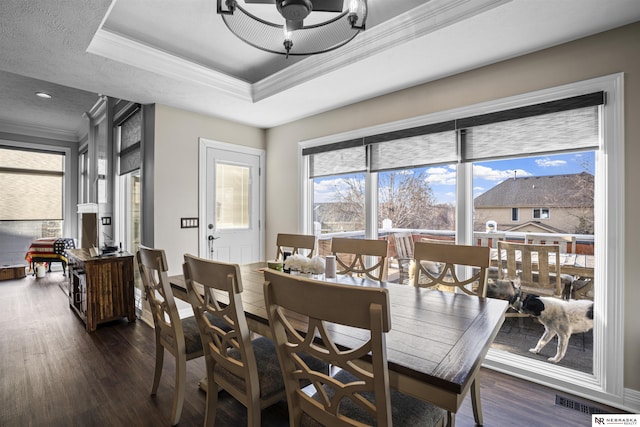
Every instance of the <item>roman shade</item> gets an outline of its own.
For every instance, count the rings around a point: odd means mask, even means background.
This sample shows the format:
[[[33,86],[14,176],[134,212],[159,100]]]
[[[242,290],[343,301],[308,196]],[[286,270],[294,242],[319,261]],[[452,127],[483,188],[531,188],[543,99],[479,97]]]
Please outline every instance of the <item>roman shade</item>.
[[[0,220],[63,220],[63,214],[64,154],[40,151],[25,151],[17,149],[0,148]]]
[[[605,93],[601,91],[557,100],[504,110],[379,134],[370,135],[356,139],[303,149],[302,155],[309,156],[310,178],[358,172],[376,172],[388,170],[411,168],[430,165],[504,158],[526,154],[549,153],[594,149],[599,146],[599,106],[605,103]]]
[[[123,175],[133,171],[139,169],[141,164],[141,142],[142,120],[142,111],[138,108],[120,124],[120,148],[119,157],[120,159],[119,174]]]

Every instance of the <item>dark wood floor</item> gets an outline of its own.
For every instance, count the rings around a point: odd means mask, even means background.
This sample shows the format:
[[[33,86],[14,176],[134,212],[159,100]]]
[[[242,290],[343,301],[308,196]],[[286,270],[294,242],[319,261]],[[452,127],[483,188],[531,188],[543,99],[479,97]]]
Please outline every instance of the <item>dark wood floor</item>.
[[[86,333],[81,322],[68,307],[66,297],[58,285],[63,278],[61,273],[54,272],[41,279],[29,278],[0,282],[0,426],[168,426],[173,393],[174,363],[170,355],[165,358],[165,369],[157,396],[149,397],[154,365],[154,339],[152,329],[141,321],[130,324],[125,320],[101,326],[92,334]],[[557,391],[484,369],[481,375],[482,397],[485,426],[591,426],[591,416],[555,404]],[[203,424],[205,396],[196,385],[205,372],[204,362],[200,359],[188,362],[187,392],[180,426],[199,426]],[[223,392],[221,396],[215,426],[246,426],[245,409]],[[286,402],[281,403],[263,412],[263,426],[288,426]],[[474,425],[468,396],[455,420],[460,427]],[[617,411],[560,393],[560,395],[612,412]]]

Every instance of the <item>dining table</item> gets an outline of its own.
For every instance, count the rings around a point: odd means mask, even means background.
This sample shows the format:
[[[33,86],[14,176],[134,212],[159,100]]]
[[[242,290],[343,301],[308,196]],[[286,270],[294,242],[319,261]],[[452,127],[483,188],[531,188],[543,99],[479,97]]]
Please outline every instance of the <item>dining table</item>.
[[[311,275],[312,279],[354,286],[384,287],[388,290],[391,312],[391,328],[386,337],[390,386],[401,392],[443,408],[449,412],[449,425],[454,425],[457,412],[478,375],[486,354],[502,325],[508,305],[507,301],[428,289],[394,283],[380,282],[344,275],[329,279],[321,275]],[[240,265],[242,288],[241,297],[248,324],[251,330],[263,336],[271,336],[263,291],[265,262]],[[189,301],[183,275],[174,275],[169,277],[174,296],[180,300]],[[355,334],[350,336],[346,333],[337,343],[348,348],[350,342],[356,343],[360,338]],[[482,414],[479,402],[474,407],[474,417],[477,424],[482,425]],[[220,303],[228,303],[221,294]]]

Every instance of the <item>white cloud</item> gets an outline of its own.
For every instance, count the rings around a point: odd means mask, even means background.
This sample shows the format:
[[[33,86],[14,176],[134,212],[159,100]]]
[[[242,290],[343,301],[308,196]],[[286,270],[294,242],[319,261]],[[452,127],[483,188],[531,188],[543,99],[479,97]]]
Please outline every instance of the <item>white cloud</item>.
[[[481,179],[496,182],[502,181],[506,179],[514,177],[514,173],[518,177],[528,176],[532,176],[532,174],[526,171],[521,169],[513,170],[514,169],[501,170],[495,169],[480,165],[473,165],[473,173],[474,179]]]
[[[540,158],[535,160],[537,165],[540,167],[562,167],[566,165],[568,163],[564,160],[551,160],[551,159],[547,157],[548,158]]]
[[[456,185],[456,173],[455,168],[449,167],[432,167],[426,169],[427,177],[426,182],[433,185]]]
[[[345,186],[343,179],[327,179],[327,180],[314,181],[314,202],[317,203],[331,202],[336,201],[335,195],[336,189]]]

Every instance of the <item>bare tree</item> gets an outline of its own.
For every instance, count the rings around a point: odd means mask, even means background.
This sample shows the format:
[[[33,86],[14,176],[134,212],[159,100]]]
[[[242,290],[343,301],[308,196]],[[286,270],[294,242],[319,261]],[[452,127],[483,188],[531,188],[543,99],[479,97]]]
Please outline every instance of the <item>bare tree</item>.
[[[418,173],[403,171],[395,171],[379,174],[378,193],[378,227],[382,226],[383,219],[390,219],[395,228],[426,229],[453,229],[455,211],[452,205],[437,205],[430,185],[424,172]],[[349,222],[353,229],[364,229],[365,183],[363,177],[349,177],[341,180],[335,187],[336,202],[327,207],[325,214],[325,224],[331,221],[336,224]]]
[[[378,215],[379,227],[384,219],[391,219],[394,227],[415,229],[426,228],[433,228],[442,225],[443,219],[441,209],[436,206],[432,188],[427,181],[427,175],[423,172],[417,174],[405,171],[396,171],[380,174],[378,197]]]

